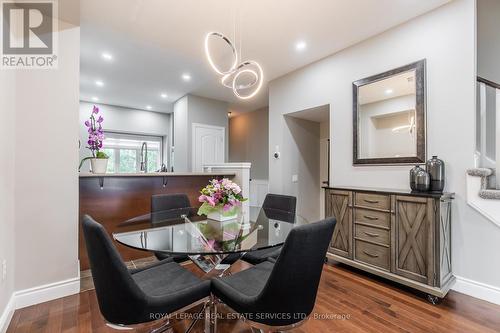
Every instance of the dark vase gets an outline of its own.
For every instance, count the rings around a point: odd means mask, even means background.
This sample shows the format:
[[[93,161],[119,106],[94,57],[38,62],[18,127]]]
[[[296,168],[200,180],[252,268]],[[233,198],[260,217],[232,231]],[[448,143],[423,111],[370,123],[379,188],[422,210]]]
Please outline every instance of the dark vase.
[[[415,185],[416,191],[423,192],[429,191],[430,187],[430,175],[424,170],[420,168],[420,170],[416,173],[415,178]]]
[[[427,161],[426,166],[426,170],[430,176],[430,190],[436,192],[441,192],[444,190],[445,182],[445,165],[444,161],[440,159],[436,156],[432,156],[432,158]]]
[[[416,176],[419,171],[425,171],[418,165],[415,166],[415,167],[411,169],[409,173],[410,187],[412,191],[416,191],[417,190],[416,185]]]

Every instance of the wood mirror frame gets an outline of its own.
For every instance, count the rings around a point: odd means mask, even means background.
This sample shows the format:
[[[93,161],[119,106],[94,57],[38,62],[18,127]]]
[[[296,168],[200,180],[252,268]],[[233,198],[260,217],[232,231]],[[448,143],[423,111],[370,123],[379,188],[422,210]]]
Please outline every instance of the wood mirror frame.
[[[383,73],[382,73],[353,82],[353,165],[371,165],[404,164],[425,163],[426,159],[426,60],[424,59]],[[416,101],[415,105],[416,125],[416,156],[364,158],[359,158],[359,149],[358,145],[359,141],[359,88],[368,84],[383,80],[411,70],[415,70],[415,89]]]

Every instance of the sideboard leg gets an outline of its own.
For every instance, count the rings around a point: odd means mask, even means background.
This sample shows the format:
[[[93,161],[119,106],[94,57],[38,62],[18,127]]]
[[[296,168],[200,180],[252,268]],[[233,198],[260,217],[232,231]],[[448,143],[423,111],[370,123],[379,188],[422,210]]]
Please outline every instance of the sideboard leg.
[[[432,295],[428,294],[427,297],[428,302],[434,305],[437,305],[440,301],[441,299],[439,297]]]

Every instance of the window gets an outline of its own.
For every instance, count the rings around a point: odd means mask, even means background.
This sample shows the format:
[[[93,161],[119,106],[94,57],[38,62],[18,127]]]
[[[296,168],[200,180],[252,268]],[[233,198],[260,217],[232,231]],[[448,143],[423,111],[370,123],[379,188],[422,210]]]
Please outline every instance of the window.
[[[112,173],[133,173],[140,172],[141,152],[141,147],[145,141],[147,144],[147,172],[154,172],[161,168],[163,152],[162,147],[163,138],[155,136],[147,136],[106,132],[103,146],[103,150],[109,157],[107,172]]]

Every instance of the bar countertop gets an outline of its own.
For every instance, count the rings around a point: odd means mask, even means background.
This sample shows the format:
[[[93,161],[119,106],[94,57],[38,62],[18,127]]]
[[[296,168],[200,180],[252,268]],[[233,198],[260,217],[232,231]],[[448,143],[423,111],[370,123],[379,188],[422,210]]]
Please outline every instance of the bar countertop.
[[[203,176],[203,177],[210,176],[232,176],[230,177],[237,175],[233,172],[162,172],[140,173],[115,173],[95,174],[87,172],[80,172],[79,175],[80,178],[95,177],[180,177]]]

